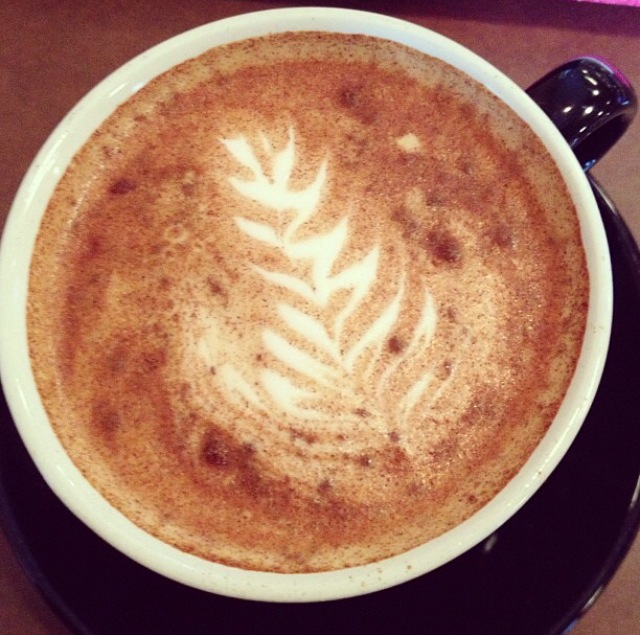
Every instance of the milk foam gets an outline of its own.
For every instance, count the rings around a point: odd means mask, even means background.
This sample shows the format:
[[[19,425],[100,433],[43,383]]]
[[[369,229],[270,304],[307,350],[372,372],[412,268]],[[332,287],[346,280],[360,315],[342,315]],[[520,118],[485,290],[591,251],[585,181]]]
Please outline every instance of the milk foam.
[[[367,37],[300,33],[263,38],[216,50],[143,88],[92,138],[63,179],[45,216],[31,274],[29,333],[36,379],[55,429],[84,473],[122,512],[159,537],[203,557],[247,568],[300,572],[361,564],[411,548],[457,524],[495,495],[530,455],[552,418],[570,376],[582,336],[587,282],[575,214],[558,175],[529,131],[489,95],[444,64],[394,44]],[[286,108],[274,108],[286,96]]]

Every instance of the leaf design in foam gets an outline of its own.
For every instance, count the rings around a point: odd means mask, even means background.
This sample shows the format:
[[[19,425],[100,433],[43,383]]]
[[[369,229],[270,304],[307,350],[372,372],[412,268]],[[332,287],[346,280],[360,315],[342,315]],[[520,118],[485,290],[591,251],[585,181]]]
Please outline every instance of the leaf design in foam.
[[[251,147],[245,137],[240,137],[235,139],[228,139],[222,140],[222,142],[235,159],[244,166],[248,168],[252,172],[255,182],[266,179],[259,162],[255,156]],[[238,181],[238,179],[231,177],[232,182]]]
[[[280,240],[274,228],[265,224],[253,221],[240,217],[236,217],[235,222],[239,229],[252,238],[273,246],[280,246]]]
[[[376,348],[379,355],[382,344],[391,332],[398,318],[401,304],[404,293],[404,280],[403,280],[395,296],[382,312],[358,341],[349,351],[345,357],[346,366],[351,373],[358,358],[367,350],[372,347]]]
[[[295,150],[294,145],[294,134],[292,129],[289,130],[289,139],[287,145],[282,152],[276,154],[274,159],[273,168],[273,182],[280,184],[284,188],[288,188],[288,183],[292,173],[294,165]]]
[[[337,290],[345,288],[351,288],[352,292],[348,301],[336,319],[334,330],[336,337],[340,337],[342,333],[344,323],[354,312],[370,291],[376,280],[375,271],[377,273],[379,257],[379,247],[376,246],[361,260],[335,276],[334,289]]]
[[[285,323],[291,330],[309,341],[309,343],[316,346],[336,362],[340,362],[341,356],[339,348],[336,342],[328,332],[325,326],[321,321],[286,303],[280,303],[278,306],[278,313]]]
[[[313,408],[305,408],[302,404],[313,401],[314,393],[299,387],[292,379],[269,369],[262,372],[261,380],[265,389],[277,406],[283,411],[299,419],[310,419],[314,420],[327,418],[327,414],[319,412]]]
[[[268,411],[254,388],[232,364],[225,364],[219,368],[218,372],[229,393],[236,398],[240,397],[259,410]]]
[[[285,246],[285,252],[292,260],[309,260],[312,264],[311,272],[313,288],[317,290],[316,303],[321,306],[325,305],[334,291],[332,283],[331,273],[334,264],[348,235],[348,220],[345,216],[333,229],[322,235],[296,242],[289,240]]]
[[[288,274],[269,271],[254,264],[253,269],[265,279],[273,284],[289,290],[295,293],[311,303],[316,303],[316,293],[311,285],[300,279]]]
[[[295,151],[293,129],[290,129],[287,146],[281,152],[275,153],[270,176],[265,170],[245,137],[239,137],[235,139],[225,139],[221,141],[237,161],[250,170],[253,176],[253,180],[245,180],[235,177],[230,177],[229,182],[240,194],[270,209],[279,211],[290,210],[296,212],[296,216],[288,228],[288,234],[294,233],[314,212],[319,201],[323,184],[326,178],[326,161],[321,165],[314,181],[306,188],[297,191],[289,189],[289,181],[293,170]],[[262,143],[267,149],[270,145]]]
[[[421,318],[413,333],[412,339],[407,346],[403,355],[387,368],[379,383],[378,394],[382,393],[391,377],[406,360],[424,356],[434,335],[437,318],[435,303],[431,295],[427,293],[422,307]],[[399,409],[403,416],[407,417],[419,402],[432,381],[433,377],[431,370],[425,370],[421,377],[410,388],[400,401]]]
[[[288,340],[281,335],[270,329],[263,330],[263,340],[268,350],[272,352],[274,356],[300,374],[319,382],[326,386],[331,386],[335,387],[338,376],[335,368],[318,360],[312,355],[291,344]]]
[[[229,177],[228,181],[240,195],[263,207],[260,220],[238,216],[234,219],[239,231],[267,247],[280,250],[292,264],[290,271],[273,271],[254,263],[251,268],[267,282],[290,292],[292,300],[276,305],[282,326],[272,325],[264,329],[262,336],[263,344],[280,363],[279,370],[262,370],[258,384],[233,376],[237,391],[254,404],[272,403],[278,410],[303,419],[325,419],[329,413],[314,410],[315,385],[335,391],[337,400],[345,395],[357,395],[359,389],[354,374],[362,359],[367,363],[366,377],[372,376],[379,361],[385,344],[397,324],[407,292],[405,276],[398,272],[392,297],[369,321],[356,341],[350,343],[344,340],[345,324],[371,298],[379,269],[380,247],[377,243],[363,256],[339,270],[335,270],[349,240],[349,217],[345,214],[329,231],[298,239],[297,231],[318,212],[327,178],[327,160],[322,161],[307,186],[297,190],[292,188],[291,181],[296,169],[295,132],[290,128],[286,146],[278,152],[264,135],[260,138],[266,159],[262,163],[245,137],[221,140],[232,156],[251,174],[251,178]],[[425,289],[422,311],[409,343],[398,357],[383,371],[379,372],[375,393],[380,400],[394,374],[417,355],[423,355],[430,345],[437,318],[433,298]],[[403,395],[398,396],[399,411],[405,416],[415,407],[432,381],[432,373],[426,368]],[[337,292],[346,292],[338,308],[330,316],[321,310],[336,298]],[[308,272],[300,278],[300,271]]]

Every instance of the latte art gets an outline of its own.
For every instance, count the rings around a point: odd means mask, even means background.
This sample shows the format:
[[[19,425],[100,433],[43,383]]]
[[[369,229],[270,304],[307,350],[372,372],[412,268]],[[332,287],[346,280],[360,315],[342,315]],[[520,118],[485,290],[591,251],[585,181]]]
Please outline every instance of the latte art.
[[[366,563],[411,549],[458,524],[489,501],[522,466],[551,423],[573,373],[584,330],[588,280],[575,212],[559,174],[532,132],[494,97],[448,65],[396,44],[373,38],[323,33],[287,33],[219,47],[158,77],[116,111],[78,154],[57,189],[43,222],[32,267],[29,302],[29,338],[37,384],[57,434],[82,472],[109,501],[147,531],[187,552],[239,567],[285,572],[319,571]]]
[[[238,194],[237,207],[247,206],[259,219],[233,216],[238,230],[257,244],[250,252],[249,269],[267,284],[252,300],[269,304],[274,319],[270,325],[244,316],[239,334],[233,323],[246,304],[244,293],[239,298],[240,309],[227,298],[227,306],[206,312],[206,301],[200,298],[194,307],[195,323],[186,323],[184,373],[200,390],[197,397],[204,412],[219,408],[222,401],[237,409],[237,416],[259,419],[266,416],[270,426],[276,425],[282,448],[287,448],[287,437],[298,439],[305,447],[304,462],[310,453],[329,464],[337,446],[350,453],[360,452],[359,461],[367,461],[366,452],[377,451],[393,436],[404,439],[411,428],[410,417],[416,406],[429,407],[455,374],[455,360],[450,360],[444,377],[437,379],[427,357],[438,319],[435,299],[419,284],[409,287],[409,254],[402,252],[402,242],[386,246],[400,262],[381,276],[382,236],[367,251],[349,250],[353,238],[348,214],[334,219],[331,199],[327,160],[320,165],[312,182],[302,190],[291,190],[288,183],[296,161],[294,131],[290,129],[288,143],[282,151],[273,150],[265,137],[260,140],[269,149],[271,170],[264,171],[246,138],[222,141],[232,156],[252,174],[250,181],[231,176],[227,179]],[[298,444],[291,442],[286,463],[281,466],[283,474],[295,472],[299,479],[307,479],[308,465],[292,465]],[[246,442],[275,434],[258,424],[240,432]],[[259,265],[275,251],[286,268],[279,271]],[[244,348],[236,339],[246,336],[247,328],[256,330],[255,345]],[[403,331],[408,337],[397,335],[401,315],[415,314]],[[323,221],[314,219],[324,213],[335,224],[324,231]],[[326,467],[324,475],[311,475],[319,486],[330,476]],[[343,478],[335,465],[336,473],[331,472],[333,486]],[[357,494],[358,488],[343,487],[345,497]],[[429,400],[423,399],[428,387],[432,390]],[[229,311],[234,320],[224,320]],[[336,271],[337,262],[345,265]]]

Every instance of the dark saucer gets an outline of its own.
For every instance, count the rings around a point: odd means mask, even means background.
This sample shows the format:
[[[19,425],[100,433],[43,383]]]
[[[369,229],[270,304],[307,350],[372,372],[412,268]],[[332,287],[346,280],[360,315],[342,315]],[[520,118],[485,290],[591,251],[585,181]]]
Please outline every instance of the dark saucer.
[[[153,574],[111,548],[68,512],[43,482],[21,443],[3,400],[0,405],[0,519],[29,577],[71,628],[78,633],[104,634],[151,633],[155,635],[247,632],[312,633],[388,633],[557,635],[567,631],[611,577],[633,541],[640,523],[640,507],[637,498],[640,469],[640,328],[640,255],[628,229],[603,191],[594,183],[612,251],[615,297],[612,344],[599,393],[578,438],[555,472],[527,505],[487,541],[442,568],[400,587],[358,598],[321,604],[289,605],[244,602],[193,590]]]

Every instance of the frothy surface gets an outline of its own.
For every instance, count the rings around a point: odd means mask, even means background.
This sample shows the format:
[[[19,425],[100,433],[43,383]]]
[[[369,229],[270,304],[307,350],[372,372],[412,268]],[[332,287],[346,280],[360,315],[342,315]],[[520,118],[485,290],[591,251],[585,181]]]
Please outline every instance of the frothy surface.
[[[178,547],[210,559],[242,567],[280,571],[315,571],[365,563],[412,548],[452,527],[484,505],[517,472],[549,426],[572,375],[584,332],[588,281],[575,213],[559,175],[531,132],[491,95],[445,64],[392,43],[362,36],[303,33],[272,36],[219,48],[176,68],[145,87],[106,122],[77,156],[57,189],[43,222],[32,267],[29,312],[30,347],[38,385],[56,431],[81,470],[109,500],[145,529]]]

